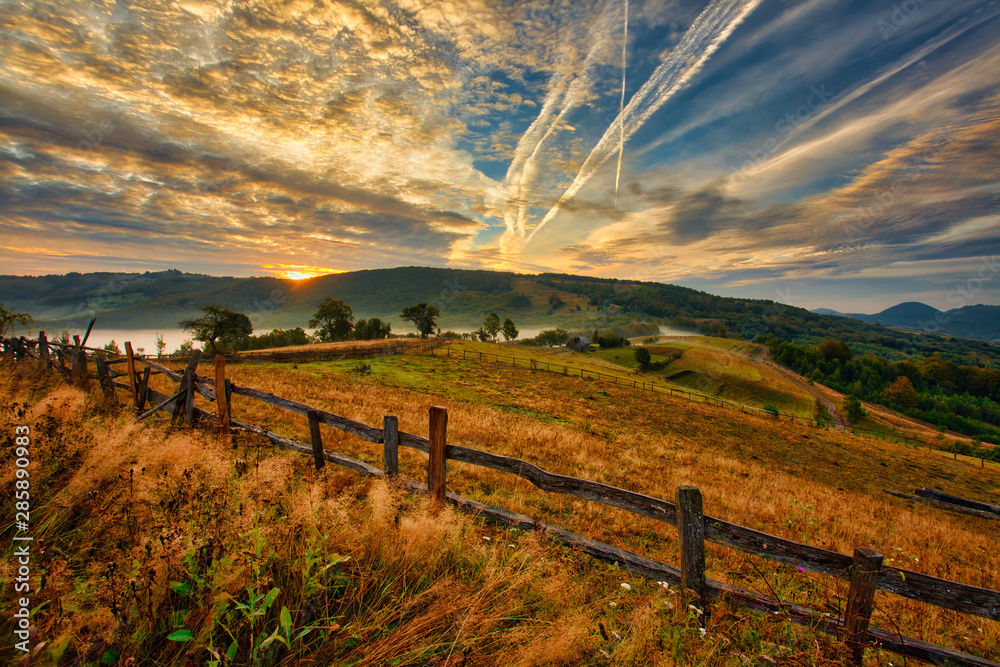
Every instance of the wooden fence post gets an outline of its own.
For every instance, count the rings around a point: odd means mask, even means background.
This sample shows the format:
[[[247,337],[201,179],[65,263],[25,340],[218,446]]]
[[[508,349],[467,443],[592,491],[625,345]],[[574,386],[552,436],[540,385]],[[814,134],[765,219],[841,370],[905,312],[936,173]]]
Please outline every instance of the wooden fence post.
[[[39,331],[39,357],[47,367],[50,365],[48,346],[46,335],[44,331]]]
[[[224,433],[228,434],[230,431],[230,423],[228,411],[228,399],[225,374],[225,356],[216,354],[215,357],[215,384],[216,400],[220,423]]]
[[[144,410],[146,402],[148,398],[148,391],[149,379],[151,374],[151,370],[148,366],[143,369],[142,376],[137,386],[136,395],[136,405],[137,411],[141,413]]]
[[[107,366],[103,359],[96,357],[95,362],[98,374],[100,385],[106,402],[110,402],[113,405],[118,405],[118,401],[116,395],[114,386]]]
[[[862,658],[868,635],[868,628],[872,611],[878,576],[884,556],[866,548],[857,548],[854,552],[847,606],[844,624],[846,632],[846,643],[851,648],[853,662],[858,665],[862,665]]]
[[[185,407],[186,402],[187,384],[187,377],[191,371],[185,370],[181,378],[177,395],[172,408],[171,419],[171,427],[180,416]]]
[[[194,420],[194,404],[195,385],[194,376],[195,372],[193,368],[189,368],[184,376],[185,386],[185,423],[189,426],[193,426]]]
[[[398,453],[398,444],[399,440],[398,429],[398,418],[394,416],[384,416],[383,423],[384,467],[385,472],[388,477],[397,477],[399,472]]]
[[[705,572],[705,551],[704,544],[705,534],[702,496],[698,487],[688,486],[679,486],[676,492],[677,517],[681,547],[681,588],[694,592],[697,597],[699,606],[707,613],[707,592]],[[683,614],[687,610],[681,610]]]
[[[428,475],[428,491],[431,498],[442,505],[445,499],[446,479],[446,468],[445,455],[447,420],[447,409],[440,406],[432,406],[429,411],[430,417],[429,439],[430,443],[429,450]]]
[[[127,341],[124,343],[126,351],[128,380],[134,406],[135,406],[138,411],[138,395],[136,389],[136,379],[134,355],[131,342]]]
[[[81,376],[81,366],[80,355],[82,351],[80,345],[81,340],[79,335],[73,335],[74,345],[71,357],[71,372],[74,383],[79,383]]]
[[[324,467],[325,463],[320,428],[319,415],[316,410],[310,409],[306,411],[309,426],[310,434],[316,470],[319,471]]]

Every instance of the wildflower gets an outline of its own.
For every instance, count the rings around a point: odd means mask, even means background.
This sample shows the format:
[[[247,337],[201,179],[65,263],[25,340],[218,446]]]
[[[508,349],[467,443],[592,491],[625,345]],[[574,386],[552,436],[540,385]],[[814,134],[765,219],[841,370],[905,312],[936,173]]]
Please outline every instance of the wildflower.
[[[631,591],[631,586],[627,583],[621,583],[620,586],[627,591]]]
[[[706,635],[706,629],[704,628],[699,628],[700,635],[704,638]]]
[[[609,602],[609,606],[611,607],[615,607],[618,605],[614,602]]]
[[[689,604],[688,606],[690,610],[692,610],[699,616],[703,614],[703,611],[694,605],[693,604]]]
[[[797,566],[796,569],[799,573],[805,573],[805,568],[801,566]]]
[[[484,536],[482,539],[485,541],[491,541],[491,538],[487,536]]]

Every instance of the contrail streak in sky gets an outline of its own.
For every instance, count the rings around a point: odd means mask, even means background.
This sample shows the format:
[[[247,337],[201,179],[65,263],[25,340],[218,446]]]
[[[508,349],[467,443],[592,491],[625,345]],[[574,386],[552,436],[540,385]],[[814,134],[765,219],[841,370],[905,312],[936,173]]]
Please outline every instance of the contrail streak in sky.
[[[627,47],[629,6],[628,0],[624,0],[623,42],[622,45],[622,81],[619,116],[620,140],[619,151],[615,184],[615,205],[617,208],[618,194],[625,138],[624,133],[624,117],[623,115],[626,84]]]
[[[536,162],[549,144],[557,138],[566,116],[586,99],[591,82],[591,72],[599,61],[599,55],[611,34],[604,27],[611,19],[608,8],[597,22],[597,27],[592,34],[594,38],[581,72],[560,71],[551,79],[551,87],[535,120],[519,140],[503,183],[506,201],[503,212],[506,231],[500,239],[501,251],[515,250],[524,244],[525,230],[531,196],[531,184],[537,174]]]
[[[576,195],[583,186],[611,156],[623,133],[626,139],[639,130],[650,117],[677,92],[687,85],[748,15],[760,4],[763,0],[716,0],[699,15],[678,44],[633,97],[591,151],[572,184],[520,245],[521,251],[547,223],[559,212],[561,205]]]

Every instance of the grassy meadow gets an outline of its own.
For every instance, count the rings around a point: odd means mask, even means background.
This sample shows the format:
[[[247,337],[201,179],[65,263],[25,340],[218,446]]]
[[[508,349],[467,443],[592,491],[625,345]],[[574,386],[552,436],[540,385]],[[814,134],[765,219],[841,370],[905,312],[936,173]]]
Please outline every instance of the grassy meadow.
[[[5,434],[21,423],[32,424],[33,567],[41,587],[33,596],[38,664],[273,665],[842,665],[849,655],[833,638],[781,620],[721,604],[707,617],[680,606],[676,592],[524,533],[496,528],[446,509],[441,514],[385,483],[330,466],[317,475],[310,457],[280,450],[249,434],[225,440],[212,428],[170,427],[163,416],[135,424],[131,412],[105,405],[96,386],[90,394],[25,364],[0,371]],[[634,380],[626,360],[522,347],[463,342],[454,344],[452,358],[415,354],[356,361],[286,364],[230,364],[231,380],[380,427],[386,414],[398,416],[401,431],[426,435],[431,405],[448,407],[448,442],[525,459],[552,472],[591,479],[670,500],[679,484],[701,488],[707,515],[848,554],[862,545],[884,553],[887,564],[994,589],[1000,579],[995,522],[951,513],[888,496],[881,489],[908,491],[925,485],[986,502],[1000,493],[1000,467],[865,437],[749,415],[630,387],[511,365],[456,358],[459,349],[569,363]],[[679,560],[675,528],[579,499],[545,493],[511,475],[451,462],[448,469],[448,490],[531,516],[673,565]],[[846,605],[847,583],[709,545],[707,576],[833,613]],[[997,660],[1000,656],[1000,624],[878,592],[872,625]],[[796,386],[778,384],[767,367],[751,363],[752,353],[690,340],[674,371],[710,374],[749,402],[755,386],[777,387],[789,410],[813,411]],[[233,415],[308,442],[306,418],[234,395]],[[381,466],[381,448],[323,425],[324,447]],[[426,455],[402,448],[401,474],[424,479]],[[901,657],[869,649],[866,665],[903,664]],[[2,483],[13,486],[11,447],[3,452]],[[9,583],[14,560],[9,546],[1,567]],[[153,386],[166,393],[174,385],[157,375]],[[14,608],[10,583],[4,586],[4,608]],[[13,535],[13,517],[5,516],[3,530]],[[21,657],[4,645],[3,659]]]

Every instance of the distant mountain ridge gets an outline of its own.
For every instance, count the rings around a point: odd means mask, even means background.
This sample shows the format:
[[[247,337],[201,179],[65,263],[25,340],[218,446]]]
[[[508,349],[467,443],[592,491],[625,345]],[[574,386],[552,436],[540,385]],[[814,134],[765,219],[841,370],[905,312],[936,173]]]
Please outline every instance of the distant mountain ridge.
[[[82,331],[92,315],[98,318],[98,328],[125,330],[179,330],[179,321],[200,315],[202,305],[214,303],[248,314],[258,334],[277,328],[307,327],[320,302],[327,297],[343,300],[352,307],[355,319],[378,317],[390,323],[396,333],[410,328],[398,317],[404,307],[426,301],[441,308],[439,324],[442,330],[472,331],[492,312],[512,319],[526,338],[532,330],[559,328],[588,335],[597,330],[618,332],[621,336],[648,336],[666,330],[762,341],[771,335],[793,343],[815,345],[829,337],[844,341],[858,354],[873,353],[892,360],[937,354],[956,363],[1000,364],[1000,346],[983,341],[997,338],[995,307],[972,307],[941,313],[922,304],[904,304],[874,316],[847,317],[821,314],[771,300],[724,297],[678,285],[552,273],[529,275],[499,271],[417,267],[413,266],[348,272],[298,280],[268,277],[236,278],[183,273],[177,270],[127,274],[97,273],[37,276],[0,276],[0,300],[9,308],[34,316],[35,328],[54,333],[67,329]],[[981,339],[942,337],[931,330],[936,325],[949,336],[977,336]],[[869,322],[883,318],[882,326]]]
[[[942,311],[921,302],[903,302],[875,314],[842,313],[828,308],[819,308],[810,312],[828,315],[835,315],[857,319],[865,322],[912,331],[991,341],[1000,340],[1000,307],[980,304]]]

